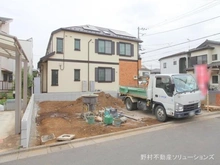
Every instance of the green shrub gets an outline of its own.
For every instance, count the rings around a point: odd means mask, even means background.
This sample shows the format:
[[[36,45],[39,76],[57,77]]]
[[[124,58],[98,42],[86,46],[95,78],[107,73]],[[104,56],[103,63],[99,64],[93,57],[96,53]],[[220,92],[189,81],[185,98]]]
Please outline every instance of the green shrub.
[[[7,98],[7,94],[4,92],[2,93],[0,93],[0,99],[2,99]]]
[[[13,93],[7,93],[7,99],[13,99]]]
[[[6,103],[6,99],[1,99],[0,102],[1,105],[4,105]]]

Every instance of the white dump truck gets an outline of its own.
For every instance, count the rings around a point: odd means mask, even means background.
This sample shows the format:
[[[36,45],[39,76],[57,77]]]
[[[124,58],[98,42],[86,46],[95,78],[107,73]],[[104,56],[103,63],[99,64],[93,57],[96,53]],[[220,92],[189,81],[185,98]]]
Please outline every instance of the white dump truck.
[[[155,114],[157,119],[162,122],[166,121],[168,117],[178,118],[182,118],[196,115],[200,114],[201,110],[200,105],[201,107],[201,102],[200,97],[201,93],[198,87],[195,79],[192,75],[188,74],[157,74],[153,75],[150,75],[147,86],[145,87],[139,87],[119,86],[120,96],[122,96],[126,106],[127,110],[133,110],[137,109],[144,110],[151,110]]]

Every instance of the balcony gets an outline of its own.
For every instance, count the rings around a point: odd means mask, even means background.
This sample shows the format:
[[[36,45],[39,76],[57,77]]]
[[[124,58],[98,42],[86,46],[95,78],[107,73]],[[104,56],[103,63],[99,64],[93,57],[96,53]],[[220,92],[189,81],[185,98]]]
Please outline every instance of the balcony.
[[[13,83],[12,82],[4,81],[0,81],[0,90],[1,92],[5,92],[13,89]]]

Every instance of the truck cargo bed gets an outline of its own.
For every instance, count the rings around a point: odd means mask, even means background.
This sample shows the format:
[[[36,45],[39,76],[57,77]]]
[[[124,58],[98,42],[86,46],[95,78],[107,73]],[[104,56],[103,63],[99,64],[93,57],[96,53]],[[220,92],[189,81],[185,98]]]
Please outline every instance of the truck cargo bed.
[[[124,86],[120,86],[119,89],[120,94],[125,95],[127,95],[139,98],[147,99],[147,93],[145,88],[133,87]]]

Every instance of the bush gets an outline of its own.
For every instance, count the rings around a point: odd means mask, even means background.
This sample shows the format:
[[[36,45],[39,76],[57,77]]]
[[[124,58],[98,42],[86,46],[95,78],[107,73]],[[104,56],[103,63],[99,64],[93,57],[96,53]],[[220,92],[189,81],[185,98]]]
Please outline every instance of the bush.
[[[0,99],[2,99],[7,98],[7,94],[5,93],[0,93]]]
[[[6,103],[6,99],[1,99],[0,102],[1,105],[4,105]]]
[[[7,95],[7,99],[13,99],[14,97],[13,98],[13,93],[8,93]]]

